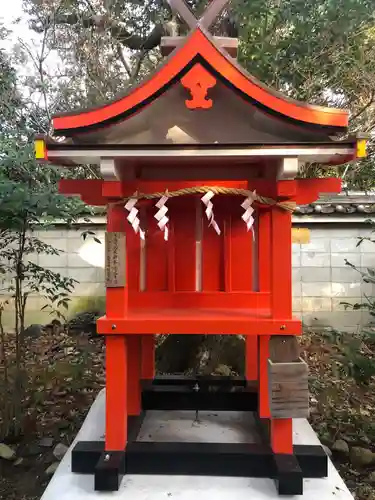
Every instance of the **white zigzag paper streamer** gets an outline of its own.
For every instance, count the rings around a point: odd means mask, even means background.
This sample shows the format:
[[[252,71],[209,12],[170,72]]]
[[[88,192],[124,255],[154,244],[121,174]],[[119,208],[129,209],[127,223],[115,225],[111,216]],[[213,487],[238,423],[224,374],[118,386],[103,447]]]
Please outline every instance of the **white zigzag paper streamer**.
[[[212,197],[213,199],[214,194],[212,191],[208,191],[201,199],[201,201],[205,204],[206,208],[205,212],[208,219],[209,223],[214,229],[219,236],[221,232],[221,231],[219,227],[214,218],[213,209],[213,204],[211,201]]]
[[[168,207],[167,209],[166,204],[168,197],[169,196],[163,195],[156,204],[155,206],[159,209],[158,212],[153,216],[157,219],[158,223],[157,224],[160,230],[164,231],[164,240],[167,241],[169,232],[167,224],[170,218],[166,215],[168,211]]]
[[[144,231],[140,228],[140,220],[137,215],[139,211],[135,207],[136,204],[138,200],[136,198],[132,198],[127,201],[127,202],[124,207],[129,213],[127,217],[128,222],[130,223],[134,230],[136,234],[139,233],[141,239],[143,240],[145,239],[145,235]]]
[[[253,226],[255,221],[252,215],[254,211],[252,204],[254,200],[254,197],[250,195],[244,201],[241,205],[241,206],[245,211],[242,216],[242,218],[246,224],[247,230],[248,232],[251,228],[253,235],[253,237],[255,237],[254,232],[254,228]]]

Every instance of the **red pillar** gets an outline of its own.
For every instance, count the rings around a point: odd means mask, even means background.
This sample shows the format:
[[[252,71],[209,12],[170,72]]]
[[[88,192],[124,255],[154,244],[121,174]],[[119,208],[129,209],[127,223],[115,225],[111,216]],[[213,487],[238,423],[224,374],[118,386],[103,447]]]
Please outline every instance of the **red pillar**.
[[[260,292],[270,292],[270,262],[271,258],[270,249],[271,219],[270,210],[261,208],[258,212],[257,231],[257,250],[256,254],[258,269],[258,288]],[[253,381],[258,380],[259,372],[260,368],[258,364],[258,358],[260,357],[259,348],[259,343],[264,343],[255,335],[246,337],[246,346],[245,355],[246,363],[245,376],[248,381]],[[265,410],[265,403],[261,403],[263,413]],[[268,384],[267,386],[267,401],[268,399]],[[268,358],[268,349],[266,354]]]
[[[119,451],[124,450],[127,442],[127,417],[128,411],[127,390],[128,368],[128,350],[127,339],[120,334],[106,336],[106,400],[105,449],[109,451]],[[127,307],[128,299],[128,294],[127,285],[119,287],[109,288],[106,289],[106,314],[108,318],[122,317]],[[107,232],[120,232],[124,231],[125,216],[123,208],[119,205],[108,205],[107,224]]]
[[[291,234],[292,230],[291,213],[276,207],[272,207],[272,221],[271,225],[272,229],[271,248],[271,286],[272,308],[272,314],[275,319],[291,319],[292,315],[292,238]]]
[[[129,353],[128,358],[128,377],[127,381],[128,393],[128,415],[136,416],[140,414],[141,408],[141,386],[140,382],[141,376],[141,339],[139,335],[127,335],[127,341]]]
[[[290,319],[292,316],[292,249],[291,232],[292,228],[291,217],[291,213],[273,206],[271,214],[271,225],[272,229],[271,246],[271,283],[272,313],[274,318],[279,319]],[[292,418],[284,419],[271,419],[270,428],[270,435],[271,447],[275,453],[293,454],[293,446]]]
[[[258,383],[259,391],[258,412],[260,418],[270,418],[269,399],[269,393],[268,370],[269,346],[270,335],[262,335],[257,338],[259,338],[259,342],[258,346],[259,350],[259,379]]]
[[[119,335],[106,335],[106,412],[105,449],[108,451],[124,451],[127,441],[127,413],[128,409],[127,400],[127,381],[128,375],[127,370],[128,350],[125,336]]]
[[[270,441],[271,447],[274,453],[285,454],[293,454],[293,441],[292,418],[287,418],[285,419],[272,419],[270,423]]]

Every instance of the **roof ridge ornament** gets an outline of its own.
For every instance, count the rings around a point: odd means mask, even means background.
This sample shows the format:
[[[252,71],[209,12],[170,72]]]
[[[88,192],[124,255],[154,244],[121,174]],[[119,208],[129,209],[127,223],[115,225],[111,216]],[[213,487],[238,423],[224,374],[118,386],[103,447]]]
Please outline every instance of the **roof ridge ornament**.
[[[185,100],[185,104],[188,109],[195,109],[199,108],[203,109],[207,109],[211,108],[213,104],[213,100],[207,98],[208,90],[216,85],[216,80],[201,64],[197,63],[193,67],[186,75],[181,78],[181,84],[190,91],[191,99]]]
[[[205,29],[209,29],[221,13],[226,6],[232,0],[212,0],[206,8],[201,17],[197,18],[191,9],[184,0],[167,0],[172,10],[174,10],[188,26],[192,30],[198,27]]]

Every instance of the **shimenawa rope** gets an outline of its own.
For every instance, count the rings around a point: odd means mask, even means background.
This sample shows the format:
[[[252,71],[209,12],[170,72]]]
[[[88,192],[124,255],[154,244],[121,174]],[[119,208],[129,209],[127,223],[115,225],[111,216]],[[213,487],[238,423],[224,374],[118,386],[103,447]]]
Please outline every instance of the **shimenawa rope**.
[[[247,197],[252,197],[256,201],[261,204],[273,206],[273,204],[288,212],[293,212],[296,206],[295,202],[285,201],[276,201],[273,199],[259,195],[251,191],[243,189],[214,186],[199,186],[186,188],[173,191],[156,192],[148,194],[138,192],[128,198],[115,203],[120,204],[131,199],[144,200],[159,198],[163,196],[167,196],[171,198],[181,196],[193,194],[204,194],[211,191],[216,195],[237,195]]]

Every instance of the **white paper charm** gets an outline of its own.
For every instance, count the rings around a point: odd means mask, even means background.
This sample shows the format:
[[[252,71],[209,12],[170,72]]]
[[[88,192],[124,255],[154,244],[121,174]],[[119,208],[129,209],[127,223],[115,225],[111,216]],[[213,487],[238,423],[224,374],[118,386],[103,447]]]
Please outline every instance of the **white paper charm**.
[[[251,229],[253,232],[253,225],[255,221],[252,215],[254,212],[252,205],[254,198],[251,194],[244,201],[241,205],[241,206],[245,211],[242,216],[242,218],[246,225],[248,231]]]
[[[208,191],[204,196],[202,196],[201,200],[206,207],[205,213],[209,222],[209,225],[213,227],[217,234],[220,235],[221,231],[219,227],[214,218],[213,208],[213,204],[211,200],[213,198],[214,194],[212,191]]]
[[[167,200],[168,202],[168,197],[167,195],[163,195],[158,201],[155,206],[159,209],[157,213],[153,216],[157,219],[158,223],[157,224],[160,230],[164,231],[164,240],[167,241],[168,239],[168,233],[169,235],[168,227],[167,225],[169,221],[169,217],[167,215],[168,209],[166,205]]]
[[[130,223],[135,233],[138,234],[138,232],[140,237],[143,241],[145,238],[145,233],[140,227],[140,220],[138,216],[139,211],[138,210],[135,206],[138,200],[135,198],[130,198],[126,203],[124,207],[129,213],[127,217],[128,222]]]

